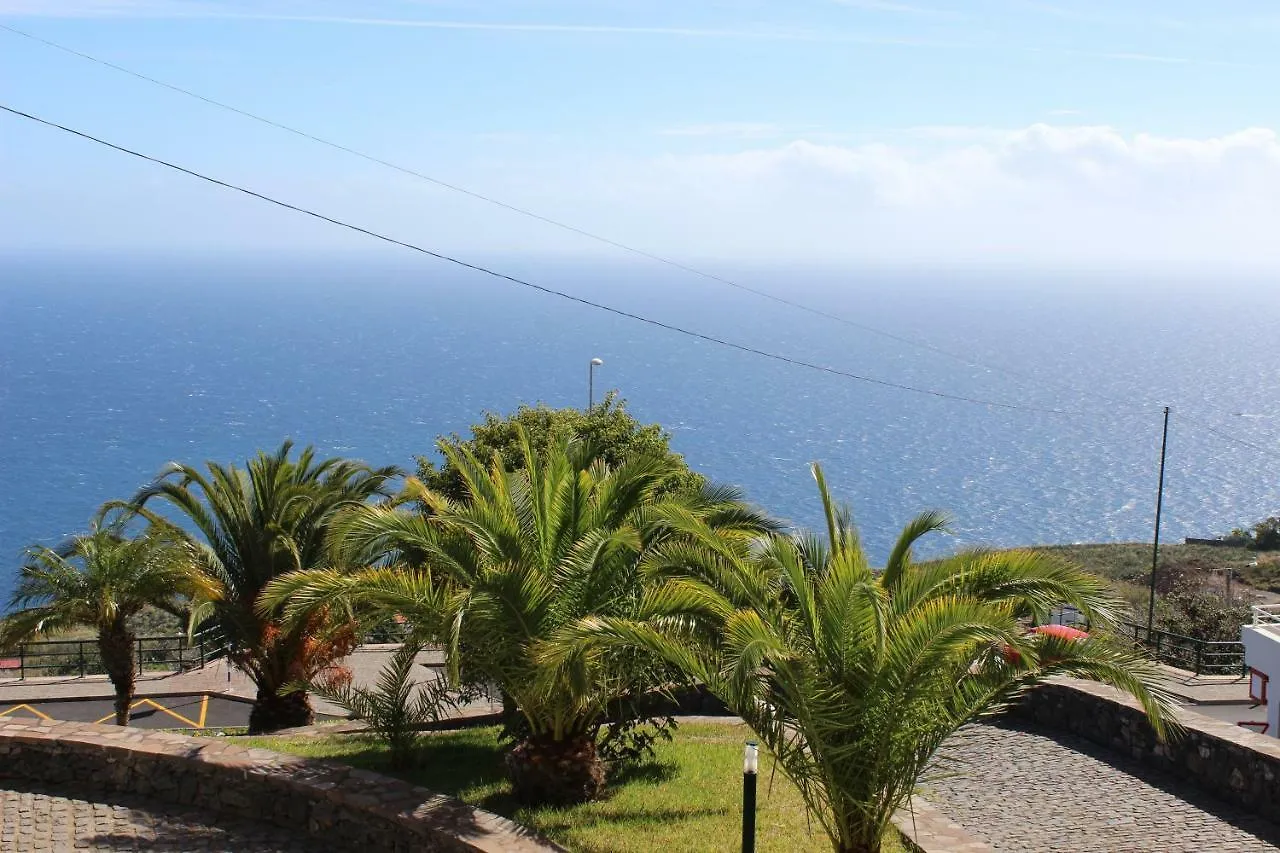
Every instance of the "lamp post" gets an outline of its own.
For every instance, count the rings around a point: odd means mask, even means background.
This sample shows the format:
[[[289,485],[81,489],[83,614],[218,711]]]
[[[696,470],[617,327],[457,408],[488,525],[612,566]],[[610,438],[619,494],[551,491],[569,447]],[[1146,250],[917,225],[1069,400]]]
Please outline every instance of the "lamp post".
[[[744,748],[743,771],[742,853],[755,853],[756,796],[758,761],[758,744],[754,741],[747,741]]]
[[[589,365],[589,372],[588,383],[589,393],[588,412],[593,408],[594,402],[594,395],[593,391],[594,381],[594,372],[595,368],[604,365],[603,360],[597,357],[590,360]]]

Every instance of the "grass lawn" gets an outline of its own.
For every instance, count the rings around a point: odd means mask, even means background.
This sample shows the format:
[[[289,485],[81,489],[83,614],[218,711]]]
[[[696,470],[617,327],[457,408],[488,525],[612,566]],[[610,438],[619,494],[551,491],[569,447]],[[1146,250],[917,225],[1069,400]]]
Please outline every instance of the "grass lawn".
[[[375,741],[359,736],[237,738],[235,743],[297,755],[330,759],[399,777],[511,818],[580,853],[721,853],[739,849],[742,746],[750,732],[740,724],[709,722],[682,723],[673,743],[659,745],[657,759],[611,779],[610,793],[605,800],[563,809],[527,809],[514,804],[502,773],[497,727],[431,733],[424,738],[421,766],[410,771],[392,774],[385,765],[385,753]],[[773,760],[762,754],[759,779],[758,850],[762,853],[792,851],[830,851],[830,847],[819,826],[808,827],[805,809],[796,788],[780,773],[769,783]],[[901,851],[895,840],[886,845],[885,851]]]

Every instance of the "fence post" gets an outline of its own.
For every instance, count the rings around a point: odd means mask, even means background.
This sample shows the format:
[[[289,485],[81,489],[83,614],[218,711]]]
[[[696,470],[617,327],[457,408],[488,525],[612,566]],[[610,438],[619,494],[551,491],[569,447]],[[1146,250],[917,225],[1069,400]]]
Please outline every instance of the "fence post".
[[[80,678],[84,678],[86,675],[86,661],[84,651],[84,641],[79,641],[78,644],[79,666],[80,672]]]
[[[1195,662],[1194,671],[1196,675],[1200,675],[1202,668],[1202,662],[1204,646],[1202,643],[1197,643],[1195,647]]]
[[[178,655],[178,672],[185,672],[184,661],[184,649],[186,645],[186,641],[184,637],[179,637],[177,649]]]
[[[199,641],[199,648],[198,652],[199,658],[199,666],[202,667],[206,664],[205,655],[205,645],[203,637],[202,635]]]
[[[140,677],[143,672],[143,641],[141,637],[136,639],[137,645],[137,673]]]
[[[25,652],[26,644],[19,644],[19,662],[20,680],[25,680]]]

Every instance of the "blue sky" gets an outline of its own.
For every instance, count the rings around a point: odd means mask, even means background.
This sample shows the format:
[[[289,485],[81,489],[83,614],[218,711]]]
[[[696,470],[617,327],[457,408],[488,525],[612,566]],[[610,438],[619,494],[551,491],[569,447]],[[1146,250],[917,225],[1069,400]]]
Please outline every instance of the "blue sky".
[[[687,0],[320,2],[312,0],[0,0],[0,22],[415,169],[636,245],[680,257],[895,263],[1070,264],[1092,267],[1280,268],[1280,144],[1276,143],[1279,9],[1263,0],[1081,0]],[[603,248],[0,31],[0,97],[7,104],[447,252],[601,254]],[[294,250],[363,247],[363,242],[11,118],[0,116],[0,247]]]

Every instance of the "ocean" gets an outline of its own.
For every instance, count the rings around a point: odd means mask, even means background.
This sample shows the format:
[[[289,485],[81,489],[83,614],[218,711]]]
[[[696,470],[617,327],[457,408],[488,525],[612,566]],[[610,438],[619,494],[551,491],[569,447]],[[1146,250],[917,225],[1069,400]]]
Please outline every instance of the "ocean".
[[[129,497],[168,461],[239,460],[290,437],[323,452],[410,468],[440,434],[464,431],[487,410],[507,412],[521,403],[586,404],[588,361],[598,356],[597,393],[616,388],[641,420],[662,423],[692,466],[796,525],[816,525],[819,507],[807,464],[820,460],[837,494],[851,505],[874,559],[882,559],[901,525],[924,508],[944,508],[954,516],[953,533],[931,547],[1146,540],[1152,535],[1162,404],[1172,405],[1163,534],[1166,540],[1218,534],[1280,510],[1280,293],[1268,283],[1144,275],[764,267],[715,270],[738,281],[934,348],[920,348],[659,266],[519,257],[484,259],[512,274],[722,339],[876,379],[1021,407],[997,408],[848,379],[714,345],[425,259],[382,253],[365,256],[15,255],[0,257],[0,596],[7,600],[25,545],[54,542],[84,527],[102,501]]]

